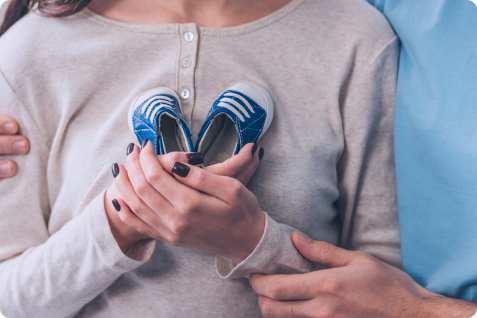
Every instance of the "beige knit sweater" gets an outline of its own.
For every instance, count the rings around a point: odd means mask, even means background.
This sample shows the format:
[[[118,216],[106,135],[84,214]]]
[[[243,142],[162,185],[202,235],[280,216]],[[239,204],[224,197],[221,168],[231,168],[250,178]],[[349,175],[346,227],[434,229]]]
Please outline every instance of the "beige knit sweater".
[[[0,113],[16,118],[32,145],[28,156],[11,157],[18,162],[19,170],[16,178],[0,180],[0,311],[9,318],[102,317],[261,317],[256,297],[246,278],[252,273],[292,273],[309,271],[313,266],[294,249],[289,237],[293,229],[298,229],[315,239],[370,253],[399,267],[400,250],[393,155],[393,118],[399,42],[388,23],[376,10],[362,0],[295,0],[272,15],[249,24],[227,28],[203,28],[193,24],[135,25],[112,21],[86,10],[69,18],[45,18],[31,12],[0,38]],[[150,240],[136,244],[126,255],[121,252],[110,231],[103,205],[103,194],[112,182],[110,167],[113,162],[125,162],[126,145],[135,140],[127,125],[128,106],[138,94],[150,88],[165,86],[177,91],[187,88],[192,94],[182,102],[184,116],[194,135],[194,141],[212,103],[230,83],[243,79],[258,83],[270,91],[275,107],[274,121],[259,144],[266,149],[265,156],[249,187],[268,216],[264,236],[252,254],[242,263]],[[193,32],[194,38],[189,42],[184,39],[185,32]],[[191,59],[191,65],[185,68],[180,62],[185,58]]]

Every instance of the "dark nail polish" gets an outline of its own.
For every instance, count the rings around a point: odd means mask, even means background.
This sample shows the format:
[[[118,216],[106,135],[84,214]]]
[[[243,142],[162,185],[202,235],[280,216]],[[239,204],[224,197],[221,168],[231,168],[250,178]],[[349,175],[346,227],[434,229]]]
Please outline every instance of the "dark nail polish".
[[[183,178],[187,176],[190,170],[190,167],[179,162],[177,162],[173,165],[172,170],[173,173],[178,175]]]
[[[202,164],[203,162],[203,157],[202,153],[198,152],[194,153],[192,153],[186,154],[187,160],[188,158],[188,163],[192,165]]]
[[[260,148],[259,153],[259,157],[260,161],[261,161],[264,155],[264,148]]]
[[[135,144],[134,146],[134,143],[130,143],[127,147],[127,155],[128,155],[132,152],[133,152]]]
[[[112,173],[114,178],[116,178],[120,171],[120,169],[117,163],[114,163],[112,166]]]
[[[120,212],[121,208],[121,207],[117,200],[115,198],[114,200],[113,198],[112,203],[114,207],[117,211],[118,212]]]
[[[141,145],[141,149],[143,149],[147,144],[149,140],[148,139],[147,137],[146,139],[144,139]]]
[[[254,155],[257,149],[257,144],[254,144],[252,149],[251,151],[252,157]]]

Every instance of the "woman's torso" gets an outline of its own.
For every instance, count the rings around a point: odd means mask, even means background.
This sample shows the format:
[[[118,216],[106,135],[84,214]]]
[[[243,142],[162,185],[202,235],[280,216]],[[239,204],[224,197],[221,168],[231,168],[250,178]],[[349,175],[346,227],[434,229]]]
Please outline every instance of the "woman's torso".
[[[51,148],[48,161],[48,189],[51,212],[47,218],[50,235],[54,233],[75,216],[96,196],[113,182],[109,166],[115,162],[125,163],[127,143],[136,141],[127,124],[127,115],[130,104],[139,93],[154,87],[166,86],[178,92],[186,87],[191,93],[190,98],[181,101],[183,113],[195,140],[209,109],[215,100],[228,85],[238,80],[247,80],[260,84],[270,92],[275,106],[274,118],[270,128],[258,144],[265,149],[265,156],[248,187],[257,197],[261,208],[276,221],[290,225],[316,239],[338,244],[342,225],[335,202],[339,198],[337,164],[345,145],[340,105],[344,86],[357,59],[357,53],[371,51],[373,43],[367,43],[359,26],[369,9],[359,1],[340,0],[342,7],[332,1],[309,1],[295,0],[279,11],[263,19],[243,26],[222,29],[200,28],[194,24],[178,25],[132,25],[111,21],[86,11],[66,19],[41,18],[30,13],[23,23],[38,27],[38,37],[28,36],[29,45],[24,47],[25,55],[33,56],[16,76],[18,68],[3,67],[3,72],[26,104],[32,105],[31,113]],[[215,269],[214,256],[157,242],[155,251],[150,261],[137,269],[120,277],[114,284],[83,308],[78,317],[252,317],[261,316],[256,297],[246,279],[226,280],[219,278]],[[192,32],[195,38],[189,42],[184,39],[184,32]],[[182,66],[181,61],[188,57],[193,63],[188,67]]]

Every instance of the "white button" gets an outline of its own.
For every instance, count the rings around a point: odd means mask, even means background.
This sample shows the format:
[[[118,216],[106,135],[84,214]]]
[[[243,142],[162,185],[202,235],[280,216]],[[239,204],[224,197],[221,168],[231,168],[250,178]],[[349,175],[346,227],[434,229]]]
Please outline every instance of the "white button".
[[[184,39],[188,42],[192,41],[194,38],[194,34],[191,32],[186,32],[184,35]]]
[[[191,65],[192,61],[188,58],[183,58],[185,59],[182,59],[181,63],[183,67],[189,67]]]
[[[188,89],[184,89],[182,90],[181,90],[180,94],[183,100],[184,99],[188,99],[190,96],[190,91]]]

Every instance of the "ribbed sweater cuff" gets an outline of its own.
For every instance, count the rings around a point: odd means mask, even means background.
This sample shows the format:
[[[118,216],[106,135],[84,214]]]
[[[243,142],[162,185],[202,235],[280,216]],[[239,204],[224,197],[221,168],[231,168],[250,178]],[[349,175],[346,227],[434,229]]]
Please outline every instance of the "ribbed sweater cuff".
[[[90,228],[96,243],[99,247],[104,257],[108,260],[112,267],[125,271],[131,271],[149,260],[154,251],[155,245],[155,240],[152,239],[139,241],[132,246],[126,253],[123,253],[115,239],[110,228],[104,205],[104,200],[105,190],[90,203],[90,209],[85,209],[89,212]]]
[[[276,222],[266,213],[266,221],[264,233],[260,241],[252,253],[243,261],[239,263],[225,257],[220,256],[216,256],[216,270],[220,277],[225,278],[239,278],[244,277],[249,278],[253,273],[268,274],[292,274],[309,272],[312,268],[312,263],[303,257],[295,248],[291,239],[291,235],[295,229],[287,225],[281,224]]]

